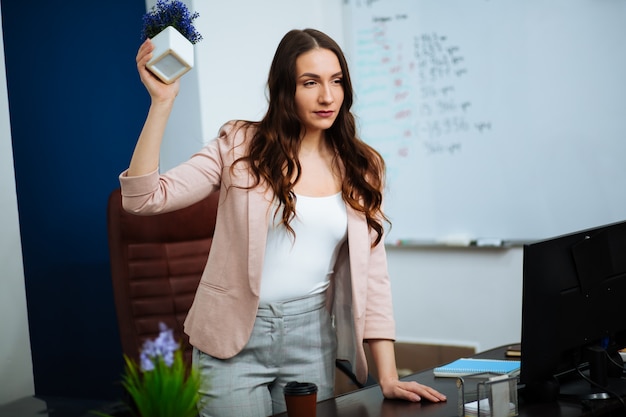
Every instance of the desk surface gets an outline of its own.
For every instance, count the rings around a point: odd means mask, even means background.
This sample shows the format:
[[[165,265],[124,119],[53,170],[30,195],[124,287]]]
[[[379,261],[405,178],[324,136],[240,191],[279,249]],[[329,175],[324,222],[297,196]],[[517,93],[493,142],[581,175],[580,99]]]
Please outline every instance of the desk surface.
[[[435,378],[431,369],[408,376],[402,380],[414,380],[420,383],[431,386],[448,396],[448,401],[444,403],[412,403],[404,401],[384,399],[378,386],[364,388],[317,404],[317,416],[324,417],[457,417],[457,397],[456,378]],[[125,408],[118,403],[72,399],[47,398],[43,401],[31,398],[0,406],[0,417],[22,417],[47,415],[51,417],[93,417],[88,411],[96,409],[118,416],[128,415],[122,412]],[[626,414],[617,400],[600,401],[593,403],[594,409],[585,409],[580,403],[558,402],[547,404],[525,404],[520,400],[520,417],[556,417],[624,416]],[[475,355],[478,357],[504,359],[505,346]],[[286,412],[276,416],[287,417]]]
[[[456,378],[435,378],[431,369],[402,378],[404,380],[413,380],[432,387],[445,394],[449,400],[444,403],[412,403],[404,401],[384,399],[380,388],[376,386],[365,388],[317,403],[317,416],[330,417],[406,417],[410,416],[431,417],[458,417],[457,406],[457,396]],[[610,415],[623,416],[624,412],[617,400],[610,400],[595,404],[595,410],[584,409],[580,403],[560,402],[545,404],[525,404],[520,400],[519,417],[572,417]],[[505,346],[477,354],[476,357],[499,359],[505,359]],[[287,417],[286,412],[275,417]]]

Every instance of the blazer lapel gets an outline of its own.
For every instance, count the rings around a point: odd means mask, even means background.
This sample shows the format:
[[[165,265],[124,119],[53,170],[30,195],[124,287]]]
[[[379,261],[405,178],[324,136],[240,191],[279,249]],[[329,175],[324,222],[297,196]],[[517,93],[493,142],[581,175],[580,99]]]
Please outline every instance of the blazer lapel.
[[[248,229],[249,233],[248,246],[248,274],[250,282],[250,287],[253,293],[258,296],[260,293],[260,286],[266,243],[273,194],[268,187],[261,185],[248,190]]]
[[[367,224],[362,213],[358,212],[348,205],[346,205],[347,209],[348,223],[348,243],[350,256],[349,257],[353,297],[352,298],[354,313],[355,317],[362,317],[364,313],[364,303],[367,293],[367,278],[370,248],[370,239]]]

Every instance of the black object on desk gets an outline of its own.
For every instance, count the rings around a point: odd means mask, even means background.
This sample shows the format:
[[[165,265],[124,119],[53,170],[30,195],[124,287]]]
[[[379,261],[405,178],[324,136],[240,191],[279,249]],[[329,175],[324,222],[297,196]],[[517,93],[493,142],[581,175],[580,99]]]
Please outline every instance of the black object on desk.
[[[526,385],[528,400],[534,395],[536,401],[555,400],[571,382],[582,379],[580,371],[589,369],[583,377],[593,381],[576,388],[580,399],[598,398],[602,395],[626,396],[626,387],[623,380],[623,362],[619,352],[626,344],[626,321],[623,314],[624,301],[626,297],[626,228],[625,221],[570,233],[524,245],[521,350],[523,357],[521,365],[520,383]]]

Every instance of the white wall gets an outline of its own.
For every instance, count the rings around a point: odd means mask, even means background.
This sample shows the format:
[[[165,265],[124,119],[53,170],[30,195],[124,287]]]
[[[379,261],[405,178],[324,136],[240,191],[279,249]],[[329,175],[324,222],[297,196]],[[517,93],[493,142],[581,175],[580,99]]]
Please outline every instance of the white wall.
[[[33,374],[27,315],[24,277],[17,205],[8,103],[2,31],[0,29],[0,214],[0,281],[0,375],[2,379],[0,386],[0,405],[19,398],[34,394]]]
[[[500,249],[466,248],[388,248],[389,268],[392,284],[397,325],[397,336],[399,340],[450,345],[461,345],[472,346],[481,351],[521,340],[522,259],[522,248]]]

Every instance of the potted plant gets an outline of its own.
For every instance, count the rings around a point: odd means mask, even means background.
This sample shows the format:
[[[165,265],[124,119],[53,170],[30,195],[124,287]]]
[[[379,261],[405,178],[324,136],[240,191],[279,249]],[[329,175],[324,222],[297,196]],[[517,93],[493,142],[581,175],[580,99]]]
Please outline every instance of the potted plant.
[[[143,17],[143,23],[141,35],[142,40],[150,38],[154,45],[153,58],[147,63],[147,68],[165,83],[170,84],[193,68],[194,62],[194,55],[193,46],[203,38],[193,25],[193,21],[200,15],[196,12],[191,13],[185,4],[178,0],[157,0],[156,4]]]
[[[97,411],[90,412],[101,417],[137,416],[142,417],[196,417],[198,403],[200,399],[199,391],[202,381],[199,373],[195,368],[185,366],[180,345],[174,339],[172,330],[160,323],[160,334],[155,340],[146,340],[141,350],[139,364],[124,354],[125,368],[122,380],[122,384],[132,402],[120,412],[113,415]]]

